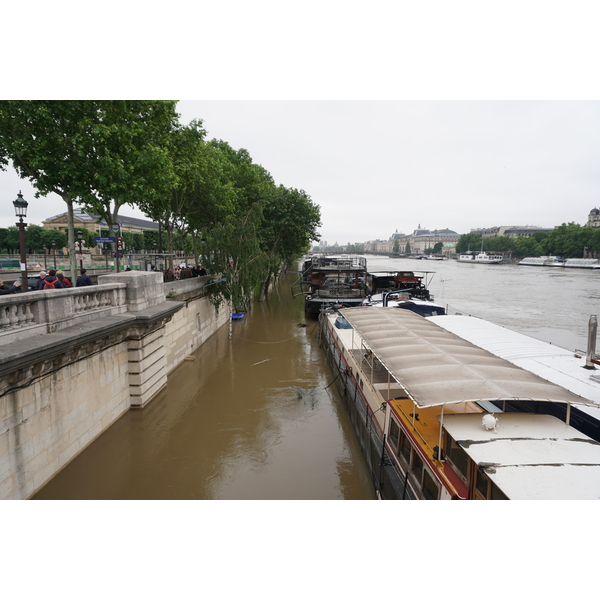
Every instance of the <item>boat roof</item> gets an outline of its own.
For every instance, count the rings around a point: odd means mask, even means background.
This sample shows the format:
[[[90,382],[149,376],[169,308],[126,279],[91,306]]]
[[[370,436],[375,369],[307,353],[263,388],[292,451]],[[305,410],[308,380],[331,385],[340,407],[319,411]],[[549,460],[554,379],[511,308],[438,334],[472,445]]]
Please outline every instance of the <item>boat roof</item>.
[[[600,406],[600,368],[593,370],[584,369],[585,361],[585,353],[571,351],[541,340],[536,339],[476,317],[464,315],[429,316],[427,318],[441,327],[510,362],[591,401],[595,405]],[[580,407],[583,411],[600,420],[600,408]]]
[[[339,310],[342,314],[396,381],[406,390],[417,406],[424,407],[472,401],[485,401],[509,399],[532,400],[577,404],[598,407],[599,403],[580,396],[510,362],[441,327],[438,323],[409,311],[390,308],[357,307]]]
[[[486,475],[512,500],[573,499],[600,499],[600,445],[555,417],[547,415],[516,413],[495,414],[498,419],[497,426],[489,431],[483,426],[481,414],[444,414],[444,427]]]

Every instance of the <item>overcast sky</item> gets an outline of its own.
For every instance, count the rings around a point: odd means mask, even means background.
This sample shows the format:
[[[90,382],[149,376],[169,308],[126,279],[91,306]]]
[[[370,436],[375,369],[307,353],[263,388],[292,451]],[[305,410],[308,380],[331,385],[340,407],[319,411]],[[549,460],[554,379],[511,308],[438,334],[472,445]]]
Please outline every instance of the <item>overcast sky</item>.
[[[51,13],[32,19],[27,8],[10,7],[29,21],[29,42],[22,45],[19,30],[7,31],[7,44],[19,43],[22,53],[31,52],[36,64],[35,77],[17,61],[7,61],[2,77],[12,98],[191,98],[177,105],[183,122],[201,118],[209,135],[248,151],[254,160],[270,172],[277,184],[303,189],[322,210],[321,237],[332,244],[389,238],[396,230],[407,234],[419,226],[431,229],[449,228],[463,234],[474,228],[507,225],[557,226],[564,222],[585,223],[590,209],[600,206],[600,98],[596,59],[600,50],[593,2],[582,0],[549,3],[535,0],[507,1],[500,6],[473,0],[406,2],[386,0],[371,4],[333,0],[308,1],[301,9],[270,0],[258,0],[250,5],[240,2],[186,4],[186,20],[166,30],[160,13],[145,15],[144,28],[138,30],[138,12],[123,11],[117,24],[110,13],[95,15],[94,24],[125,32],[144,47],[143,54],[121,44],[88,44],[89,25],[73,29],[74,39],[56,38],[39,53],[30,42],[46,39]],[[13,172],[0,172],[0,228],[15,224],[12,202],[20,188],[30,204],[28,221],[33,224],[67,209],[58,196],[35,200],[33,187]],[[159,30],[163,45],[148,44],[147,31]],[[123,214],[142,216],[138,211],[124,206]],[[71,52],[79,41],[83,53]]]
[[[277,184],[302,189],[322,208],[321,237],[330,243],[360,242],[375,239],[388,239],[396,230],[408,234],[419,225],[431,229],[447,228],[466,234],[471,228],[507,225],[532,225],[550,227],[572,221],[585,225],[589,211],[600,203],[600,101],[181,101],[178,105],[182,123],[201,118],[209,138],[223,139],[236,148],[246,148],[255,162],[269,171]],[[33,187],[11,170],[0,174],[0,226],[7,227],[15,223],[12,202],[20,188],[29,204],[28,222],[40,224],[43,219],[65,211],[65,205],[56,194],[36,201]],[[142,216],[138,211],[125,207],[122,214]]]

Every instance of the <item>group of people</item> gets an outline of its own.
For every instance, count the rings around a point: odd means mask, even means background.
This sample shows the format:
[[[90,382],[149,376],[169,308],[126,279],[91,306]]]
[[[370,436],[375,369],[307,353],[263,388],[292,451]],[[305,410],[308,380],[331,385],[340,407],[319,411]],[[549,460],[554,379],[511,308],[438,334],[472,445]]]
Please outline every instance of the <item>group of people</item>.
[[[173,271],[168,267],[164,273],[164,281],[167,282],[195,277],[200,277],[209,274],[204,266],[194,266],[190,267],[183,263],[176,266]]]
[[[50,269],[48,272],[44,271],[40,271],[38,279],[35,290],[62,289],[74,287],[72,281],[60,270]],[[11,287],[6,286],[2,280],[0,280],[0,295],[22,292],[22,284],[21,280],[17,280]],[[83,268],[75,283],[75,287],[89,286],[93,284],[92,280],[86,273],[87,269]]]

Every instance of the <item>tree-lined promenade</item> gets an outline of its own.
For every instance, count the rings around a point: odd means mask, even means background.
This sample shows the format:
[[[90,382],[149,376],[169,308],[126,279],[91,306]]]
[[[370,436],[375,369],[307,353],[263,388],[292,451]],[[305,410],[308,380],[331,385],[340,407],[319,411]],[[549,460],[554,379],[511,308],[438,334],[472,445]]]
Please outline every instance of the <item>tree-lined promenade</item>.
[[[176,111],[177,101],[0,101],[0,169],[12,164],[20,176],[29,180],[37,190],[36,197],[57,193],[66,204],[69,224],[68,235],[32,226],[28,227],[27,248],[38,253],[45,246],[68,247],[72,273],[77,270],[74,206],[80,206],[105,221],[109,232],[118,220],[119,210],[126,205],[138,207],[148,218],[161,224],[168,254],[182,248],[193,254],[197,263],[220,275],[219,282],[207,289],[214,304],[230,301],[241,310],[246,308],[253,293],[267,287],[280,268],[304,253],[318,237],[317,229],[320,225],[320,209],[305,191],[276,184],[268,171],[254,162],[246,149],[235,150],[224,140],[208,140],[200,119],[183,126]],[[157,232],[124,235],[125,246],[132,249],[151,250],[156,240]],[[13,227],[0,231],[0,247],[12,249],[17,241],[17,230]],[[87,247],[94,245],[90,232],[82,231]]]

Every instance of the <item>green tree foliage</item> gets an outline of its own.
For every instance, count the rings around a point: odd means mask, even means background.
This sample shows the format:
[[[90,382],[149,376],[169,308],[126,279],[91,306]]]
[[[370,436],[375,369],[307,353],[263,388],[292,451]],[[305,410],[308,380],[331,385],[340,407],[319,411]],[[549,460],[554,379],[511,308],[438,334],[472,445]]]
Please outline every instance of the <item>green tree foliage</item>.
[[[52,192],[61,196],[67,205],[69,238],[68,245],[71,258],[71,268],[76,271],[73,207],[74,202],[78,201],[106,218],[109,227],[115,221],[119,207],[126,203],[139,206],[156,201],[168,190],[172,180],[168,147],[168,135],[176,119],[175,102],[161,101],[1,101],[0,106],[0,167],[5,168],[10,160],[21,177],[30,179],[37,190],[36,197],[45,196]]]
[[[266,293],[272,277],[277,275],[281,266],[289,266],[292,261],[308,251],[311,242],[320,239],[316,229],[321,225],[319,207],[314,205],[308,195],[303,190],[289,189],[281,185],[274,189],[274,193],[269,196],[263,210],[263,221],[260,229],[261,245],[267,256],[268,269],[263,279],[260,298]]]
[[[460,237],[455,249],[457,254],[463,254],[470,251],[479,251],[481,248],[482,239],[480,235],[469,233],[470,234],[465,234]]]
[[[201,262],[212,273],[224,280],[206,287],[211,304],[218,307],[225,302],[230,302],[233,309],[241,311],[248,311],[254,293],[261,282],[263,274],[268,266],[267,256],[261,248],[258,230],[262,218],[260,206],[251,207],[245,214],[237,213],[226,218],[223,223],[216,224],[206,233],[205,250]]]
[[[585,256],[600,256],[600,229],[580,225],[572,223],[560,225],[550,232],[537,232],[528,237],[514,238],[503,237],[489,238],[483,240],[483,251],[511,253],[516,257],[552,255],[568,258],[581,258]],[[466,234],[461,236],[456,247],[456,252],[460,254],[469,250],[474,251],[481,251],[482,244],[481,237],[476,234]]]

